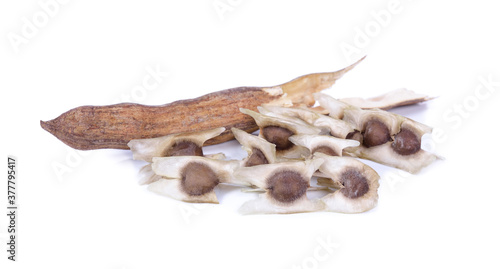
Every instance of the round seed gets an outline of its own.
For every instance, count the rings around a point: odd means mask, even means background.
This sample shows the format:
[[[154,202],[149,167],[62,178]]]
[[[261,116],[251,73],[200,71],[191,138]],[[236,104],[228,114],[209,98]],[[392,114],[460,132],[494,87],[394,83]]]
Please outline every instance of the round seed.
[[[206,165],[202,163],[193,162],[186,165],[183,170],[182,174],[181,185],[182,189],[189,195],[195,196],[199,196],[207,193],[211,191],[218,185],[219,181],[216,174],[211,168]]]
[[[344,138],[347,139],[355,140],[357,141],[361,143],[359,144],[363,144],[363,136],[360,132],[360,131],[357,130],[349,133],[348,133],[346,137]]]
[[[200,147],[194,143],[189,141],[180,141],[175,143],[172,147],[167,150],[164,155],[165,157],[172,156],[203,156],[203,152],[201,147]]]
[[[369,191],[369,186],[367,180],[358,170],[352,168],[342,173],[340,180],[341,184],[345,187],[340,190],[346,197],[353,199],[357,198],[363,195]]]
[[[245,166],[249,167],[252,166],[264,164],[268,164],[269,162],[264,154],[261,150],[256,148],[252,148],[252,153],[249,157],[245,164]]]
[[[285,128],[277,126],[267,126],[262,129],[262,130],[264,138],[271,143],[275,144],[277,150],[285,150],[291,148],[294,144],[287,139],[294,134],[293,132]]]
[[[302,177],[300,173],[293,171],[281,171],[273,174],[268,180],[268,188],[270,196],[276,200],[283,203],[290,203],[298,199],[303,196],[306,192],[309,185],[308,181]]]
[[[411,131],[407,129],[402,129],[395,137],[394,141],[391,145],[394,151],[401,155],[410,155],[415,153],[419,151],[421,147],[421,143],[418,137]]]
[[[363,137],[363,145],[369,148],[370,147],[381,145],[391,140],[390,132],[387,126],[379,120],[374,119],[368,121],[365,126]]]

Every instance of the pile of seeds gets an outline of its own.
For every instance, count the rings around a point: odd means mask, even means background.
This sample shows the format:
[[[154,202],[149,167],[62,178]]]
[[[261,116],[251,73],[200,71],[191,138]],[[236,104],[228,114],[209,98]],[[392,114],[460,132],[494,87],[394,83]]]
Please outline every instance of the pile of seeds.
[[[400,90],[375,98],[377,105],[368,99],[349,99],[339,100],[322,93],[315,93],[314,97],[323,110],[316,108],[264,105],[257,108],[258,112],[241,107],[240,112],[252,117],[259,128],[258,136],[233,127],[231,131],[248,155],[244,160],[227,160],[223,154],[203,155],[203,144],[226,130],[222,127],[203,131],[173,134],[156,138],[131,140],[128,144],[133,153],[134,159],[149,162],[141,171],[141,184],[149,184],[148,189],[156,193],[186,202],[205,203],[218,203],[214,188],[219,184],[229,184],[239,186],[244,190],[261,192],[257,199],[248,201],[241,206],[240,212],[244,214],[273,213],[290,213],[324,211],[348,213],[357,213],[369,210],[376,206],[378,199],[379,176],[376,171],[356,158],[366,159],[414,173],[436,160],[437,156],[420,148],[423,134],[431,132],[431,128],[407,118],[375,107],[387,108],[405,104],[401,100],[407,98],[411,99],[418,95],[406,90]],[[321,198],[312,200],[307,197],[307,191],[323,189],[330,193]],[[318,186],[311,186],[311,180],[314,176]],[[392,99],[396,95],[400,97]]]

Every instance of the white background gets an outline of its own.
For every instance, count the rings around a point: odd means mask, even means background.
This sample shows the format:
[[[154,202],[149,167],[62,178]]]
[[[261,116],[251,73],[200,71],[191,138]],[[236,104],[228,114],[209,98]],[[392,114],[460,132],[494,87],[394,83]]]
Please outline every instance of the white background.
[[[198,267],[239,268],[449,268],[454,267],[499,268],[500,210],[498,163],[498,106],[500,91],[500,50],[498,9],[488,1],[392,1],[225,1],[71,1],[51,7],[49,16],[41,4],[49,1],[1,1],[0,10],[0,76],[2,128],[0,156],[15,155],[18,160],[18,263],[9,262],[5,251],[7,218],[3,212],[0,218],[0,268],[194,268]],[[382,177],[377,208],[362,214],[315,213],[286,215],[242,216],[237,212],[240,204],[255,197],[230,188],[218,189],[220,204],[197,207],[151,193],[137,183],[141,163],[133,161],[128,151],[114,150],[76,152],[40,128],[39,121],[53,119],[69,109],[83,105],[103,105],[126,101],[148,104],[160,104],[237,86],[272,86],[307,73],[333,71],[344,67],[365,55],[369,57],[326,92],[334,96],[373,96],[401,87],[440,97],[426,104],[393,110],[441,130],[440,135],[427,140],[426,147],[445,157],[416,175],[399,174],[397,170],[372,164]],[[168,73],[154,89],[147,91],[139,89],[150,67]],[[230,158],[243,158],[244,154],[235,142],[207,148],[206,152],[226,152]],[[0,183],[0,204],[6,203],[6,183]],[[490,93],[481,83],[481,79],[497,84]],[[38,23],[34,32],[22,34],[28,23]],[[330,242],[332,251],[327,253],[320,242]],[[231,7],[227,11],[215,9],[214,3]],[[347,43],[354,49],[351,54],[342,52]],[[59,175],[53,167],[66,168]]]

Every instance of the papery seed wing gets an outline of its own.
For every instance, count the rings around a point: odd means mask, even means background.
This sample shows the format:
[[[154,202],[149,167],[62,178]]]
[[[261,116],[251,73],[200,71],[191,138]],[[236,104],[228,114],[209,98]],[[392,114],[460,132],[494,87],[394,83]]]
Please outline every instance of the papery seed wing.
[[[146,185],[151,183],[157,181],[163,177],[159,175],[158,175],[153,171],[152,166],[151,164],[146,164],[148,165],[143,166],[139,172],[140,177],[139,182],[140,185]]]
[[[338,119],[342,119],[344,116],[344,110],[350,107],[352,107],[351,106],[332,97],[326,94],[322,93],[315,93],[314,96],[315,100],[319,102],[320,106],[324,108],[329,112],[329,116]]]
[[[259,195],[257,199],[251,200],[246,202],[240,207],[239,212],[242,214],[286,214],[297,213],[312,212],[321,211],[325,209],[325,204],[320,200],[310,200],[305,196],[296,201],[290,205],[285,205],[273,202],[268,196],[270,196],[266,193]]]
[[[342,156],[343,149],[347,147],[356,147],[360,145],[359,141],[338,138],[330,136],[320,135],[294,135],[289,138],[293,143],[304,147],[308,148],[311,153],[320,152],[333,156]]]
[[[165,179],[163,178],[148,185],[148,190],[158,194],[172,198],[178,200],[186,202],[201,203],[218,203],[218,200],[214,191],[213,190],[202,195],[193,196],[185,193],[182,189],[181,184],[181,180],[177,179]]]
[[[413,104],[426,101],[433,99],[433,98],[426,95],[417,93],[403,88],[404,89],[397,89],[375,97],[369,98],[358,98],[354,97],[350,98],[343,98],[339,100],[343,102],[364,109],[377,108],[386,110],[391,108],[396,107]]]
[[[416,153],[409,155],[400,155],[393,150],[390,142],[376,147],[369,148],[361,147],[345,149],[345,152],[350,156],[361,158],[369,160],[406,171],[413,174],[418,173],[423,168],[435,161],[438,157],[436,155],[421,149]]]

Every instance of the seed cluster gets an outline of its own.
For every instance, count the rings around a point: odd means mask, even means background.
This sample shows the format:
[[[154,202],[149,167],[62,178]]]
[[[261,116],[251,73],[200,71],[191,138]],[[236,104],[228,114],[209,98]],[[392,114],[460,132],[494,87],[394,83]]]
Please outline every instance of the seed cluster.
[[[260,113],[242,108],[242,112],[254,118],[261,132],[256,136],[236,128],[230,130],[248,154],[244,160],[226,160],[223,155],[203,156],[202,144],[222,132],[221,128],[188,135],[178,134],[176,143],[160,143],[157,137],[154,143],[164,145],[159,156],[152,156],[152,168],[148,170],[150,174],[150,186],[153,191],[184,201],[218,203],[214,190],[218,184],[228,184],[240,186],[262,193],[257,199],[249,201],[242,205],[240,211],[245,214],[262,213],[288,213],[322,211],[350,213],[364,212],[376,206],[378,199],[379,176],[373,169],[353,157],[363,156],[358,152],[374,151],[383,161],[383,148],[392,152],[390,157],[403,162],[422,151],[420,147],[421,128],[411,120],[381,110],[365,110],[344,104],[336,100],[336,111],[342,110],[342,119],[325,116],[311,110],[268,106],[264,108],[258,107]],[[330,193],[320,199],[312,200],[307,197],[307,193],[316,189],[326,190]],[[133,148],[134,155],[143,156],[149,154]],[[176,188],[166,187],[166,182],[175,182]],[[137,144],[147,144],[147,140],[131,142]],[[311,186],[312,179],[317,179],[317,186]],[[333,136],[332,133],[342,134],[345,138]],[[204,137],[196,143],[196,137]]]

